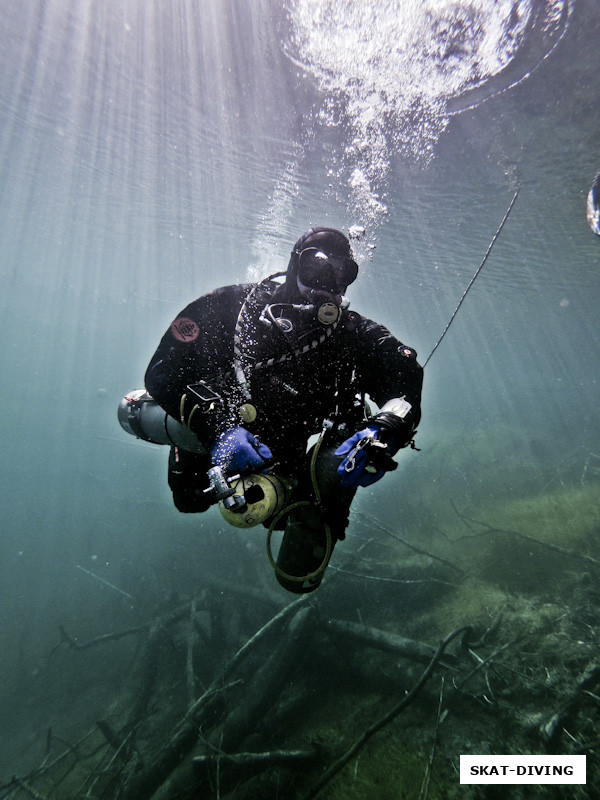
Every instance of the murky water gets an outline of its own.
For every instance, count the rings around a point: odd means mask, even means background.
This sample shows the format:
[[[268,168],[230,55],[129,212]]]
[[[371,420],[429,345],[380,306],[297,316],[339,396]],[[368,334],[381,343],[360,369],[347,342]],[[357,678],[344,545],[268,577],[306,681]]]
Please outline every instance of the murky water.
[[[586,226],[586,196],[600,165],[600,91],[598,87],[600,14],[596,0],[376,0],[291,0],[211,0],[162,3],[139,0],[3,0],[0,27],[0,263],[2,290],[2,574],[2,680],[17,697],[25,696],[58,636],[58,624],[99,632],[108,612],[123,624],[160,595],[196,588],[205,569],[227,576],[240,553],[268,569],[261,541],[241,541],[214,516],[184,520],[171,509],[166,482],[166,452],[126,437],[116,423],[116,405],[125,391],[141,385],[146,363],[172,316],[189,301],[212,288],[285,268],[291,243],[312,223],[365,230],[357,246],[362,271],[350,297],[353,308],[386,324],[426,360],[485,252],[517,187],[520,196],[481,274],[427,370],[419,454],[411,453],[388,482],[358,498],[362,513],[374,504],[389,525],[399,518],[414,536],[425,505],[443,518],[451,499],[463,506],[492,494],[507,500],[558,475],[561,482],[589,481],[600,464],[598,306],[600,299],[600,242]],[[28,759],[28,747],[5,750],[7,775]],[[134,602],[77,568],[78,564],[125,590]],[[40,730],[47,721],[43,713],[31,717]],[[11,731],[19,728],[19,709],[14,709]]]

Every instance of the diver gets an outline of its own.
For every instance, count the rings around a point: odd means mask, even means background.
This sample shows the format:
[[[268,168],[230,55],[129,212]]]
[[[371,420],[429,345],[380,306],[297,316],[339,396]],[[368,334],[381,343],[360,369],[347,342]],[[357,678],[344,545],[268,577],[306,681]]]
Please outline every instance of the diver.
[[[413,349],[400,342],[383,326],[349,309],[345,293],[359,273],[348,238],[338,229],[313,226],[294,245],[287,269],[256,283],[222,287],[192,302],[179,314],[161,340],[144,376],[147,391],[165,413],[169,424],[179,424],[201,444],[195,448],[171,445],[168,463],[168,481],[176,508],[183,513],[204,512],[215,502],[215,485],[228,487],[230,478],[260,487],[256,477],[278,476],[285,495],[284,510],[261,520],[266,528],[284,531],[276,562],[271,558],[279,582],[288,590],[302,594],[318,587],[336,541],[344,539],[351,503],[357,489],[373,484],[398,465],[392,458],[400,449],[412,445],[421,414],[420,405],[423,372]],[[229,496],[230,520],[246,508],[241,500],[239,509]],[[366,394],[380,409],[373,415],[368,408]],[[309,438],[319,437],[309,450]]]
[[[591,229],[596,235],[600,235],[600,171],[596,176],[587,196],[586,214],[588,223]]]

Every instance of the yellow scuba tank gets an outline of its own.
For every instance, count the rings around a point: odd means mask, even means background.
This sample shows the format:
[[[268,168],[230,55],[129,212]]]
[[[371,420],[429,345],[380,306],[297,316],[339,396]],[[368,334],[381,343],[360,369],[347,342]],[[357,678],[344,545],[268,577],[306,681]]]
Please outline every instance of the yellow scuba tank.
[[[245,475],[230,483],[236,495],[242,496],[245,500],[245,510],[235,510],[225,507],[223,501],[219,501],[219,509],[224,519],[233,526],[240,528],[250,528],[258,525],[282,510],[289,497],[291,487],[288,481],[271,473]]]

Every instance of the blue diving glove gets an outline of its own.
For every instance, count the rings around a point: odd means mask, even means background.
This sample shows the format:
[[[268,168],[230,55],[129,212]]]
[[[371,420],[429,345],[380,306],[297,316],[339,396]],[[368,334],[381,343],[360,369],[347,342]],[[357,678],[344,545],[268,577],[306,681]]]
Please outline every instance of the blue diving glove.
[[[210,452],[213,463],[231,473],[242,472],[265,472],[269,465],[268,463],[273,457],[271,450],[259,441],[258,437],[252,434],[243,427],[236,427],[221,433],[212,446]]]
[[[354,489],[360,486],[365,487],[373,484],[382,478],[386,472],[394,469],[398,466],[391,458],[398,450],[392,434],[376,423],[371,423],[368,427],[356,433],[340,445],[336,450],[334,455],[343,459],[336,470],[342,487]]]

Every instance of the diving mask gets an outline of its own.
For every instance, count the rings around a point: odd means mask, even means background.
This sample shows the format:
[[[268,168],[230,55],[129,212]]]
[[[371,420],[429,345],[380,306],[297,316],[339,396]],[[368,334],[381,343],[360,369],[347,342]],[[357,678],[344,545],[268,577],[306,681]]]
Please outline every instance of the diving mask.
[[[305,287],[334,295],[343,295],[348,286],[355,281],[358,274],[358,264],[349,257],[331,256],[327,254],[322,250],[316,247],[311,247],[303,250],[299,253],[297,276],[299,284]]]

